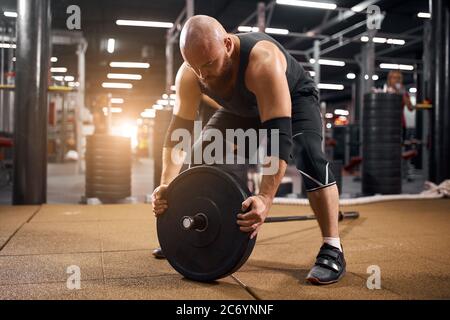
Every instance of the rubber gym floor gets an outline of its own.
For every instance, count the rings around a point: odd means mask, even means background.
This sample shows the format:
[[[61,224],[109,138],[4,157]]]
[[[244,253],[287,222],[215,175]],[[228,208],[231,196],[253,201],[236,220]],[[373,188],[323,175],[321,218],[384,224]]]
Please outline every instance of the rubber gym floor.
[[[212,283],[199,283],[187,280],[174,271],[166,260],[155,260],[150,251],[158,245],[155,221],[149,204],[104,205],[96,206],[67,205],[17,206],[0,206],[0,299],[294,299],[450,299],[450,199],[436,200],[396,201],[342,207],[345,211],[356,210],[362,215],[359,219],[342,221],[340,227],[347,264],[347,274],[340,283],[319,287],[308,284],[304,279],[314,260],[321,242],[320,232],[315,221],[274,223],[264,225],[259,234],[256,246],[249,260],[233,277],[224,278]],[[294,215],[310,213],[310,207],[304,206],[274,205],[271,211],[276,215]],[[74,265],[81,269],[81,289],[68,289],[69,267]],[[379,266],[381,273],[381,289],[368,289],[369,267]]]

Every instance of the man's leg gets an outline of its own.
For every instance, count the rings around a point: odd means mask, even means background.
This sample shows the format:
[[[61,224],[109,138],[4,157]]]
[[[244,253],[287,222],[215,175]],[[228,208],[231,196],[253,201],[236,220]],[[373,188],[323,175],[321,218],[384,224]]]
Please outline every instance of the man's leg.
[[[337,186],[329,164],[322,150],[322,122],[317,98],[312,94],[311,96],[299,98],[293,106],[293,155],[296,166],[303,178],[303,182],[309,198],[311,207],[315,214],[323,236],[323,244],[318,254],[316,262],[307,277],[309,281],[315,284],[326,284],[338,281],[345,273],[345,261],[340,243],[338,226],[339,198]]]
[[[336,184],[314,191],[312,191],[307,193],[310,204],[313,211],[316,217],[321,230],[322,236],[325,238],[339,238],[338,222],[339,202],[339,196],[338,189]]]

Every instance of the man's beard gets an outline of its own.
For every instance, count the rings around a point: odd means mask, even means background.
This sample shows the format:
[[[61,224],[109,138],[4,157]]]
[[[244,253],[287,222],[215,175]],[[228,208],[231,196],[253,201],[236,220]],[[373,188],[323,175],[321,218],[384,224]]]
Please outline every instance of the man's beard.
[[[228,88],[232,79],[233,68],[232,59],[230,58],[226,58],[222,69],[219,75],[220,76],[215,77],[211,80],[207,82],[203,80],[201,80],[201,81],[206,88],[211,91],[219,94],[221,93]]]

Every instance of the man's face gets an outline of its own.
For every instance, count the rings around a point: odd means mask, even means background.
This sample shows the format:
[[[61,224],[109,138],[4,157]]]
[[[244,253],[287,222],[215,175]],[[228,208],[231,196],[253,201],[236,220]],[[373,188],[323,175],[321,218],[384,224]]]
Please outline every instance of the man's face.
[[[185,61],[195,73],[204,86],[213,91],[220,91],[227,87],[231,81],[232,69],[232,59],[227,53],[225,45],[219,46],[212,47],[208,50],[200,50],[192,49],[185,53]]]
[[[403,80],[402,78],[402,74],[398,72],[395,72],[390,75],[390,83],[389,85],[394,88],[399,89],[402,85]]]

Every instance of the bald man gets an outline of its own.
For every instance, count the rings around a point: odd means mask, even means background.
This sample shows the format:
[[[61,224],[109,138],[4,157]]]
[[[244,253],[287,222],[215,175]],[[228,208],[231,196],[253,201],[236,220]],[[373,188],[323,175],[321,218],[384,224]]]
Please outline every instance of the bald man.
[[[313,80],[295,59],[275,40],[264,33],[229,34],[218,21],[211,17],[198,15],[189,19],[183,27],[180,37],[180,47],[184,62],[176,75],[176,102],[173,113],[173,118],[168,130],[163,152],[163,166],[161,184],[153,193],[152,202],[155,215],[163,214],[168,205],[164,193],[168,185],[179,173],[182,165],[172,162],[173,155],[183,158],[186,153],[175,148],[179,141],[169,141],[174,129],[185,128],[192,132],[194,121],[200,101],[206,95],[222,107],[215,113],[203,129],[206,137],[209,129],[219,129],[225,137],[225,129],[268,129],[268,138],[273,129],[279,129],[279,154],[268,154],[270,161],[276,161],[278,173],[263,175],[259,193],[246,199],[242,205],[243,212],[251,210],[244,214],[238,214],[237,222],[242,232],[248,232],[251,238],[257,235],[267,216],[289,160],[292,159],[302,176],[311,206],[317,218],[324,239],[315,263],[307,276],[307,280],[314,284],[330,284],[338,281],[344,276],[346,265],[339,237],[338,226],[338,210],[339,200],[336,182],[321,148],[322,134],[322,122],[318,99],[318,91]],[[205,141],[194,143],[194,147],[204,147]],[[158,249],[153,253],[157,257],[163,257],[163,253]],[[302,254],[300,245],[298,254]]]

